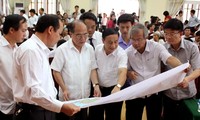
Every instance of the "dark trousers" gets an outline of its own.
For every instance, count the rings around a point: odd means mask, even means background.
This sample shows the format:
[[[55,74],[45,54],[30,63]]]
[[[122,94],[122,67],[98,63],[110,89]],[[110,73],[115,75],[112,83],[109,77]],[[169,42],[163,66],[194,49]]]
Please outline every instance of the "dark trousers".
[[[57,120],[87,120],[87,108],[83,108],[85,109],[81,109],[81,111],[72,116],[67,116],[66,114],[62,113],[60,113],[56,114],[56,116]]]
[[[56,118],[55,113],[47,110],[39,106],[23,103],[18,104],[16,105],[16,109],[14,114],[13,116],[13,120],[56,120]]]
[[[89,110],[89,120],[104,120],[104,111],[105,113],[105,120],[120,120],[121,118],[121,111],[123,102],[117,102],[115,103],[111,103],[102,105],[94,106],[90,107]],[[111,94],[111,92],[115,86],[111,86],[113,87],[100,87],[102,94],[103,97],[107,96]]]
[[[13,118],[13,114],[5,114],[0,111],[0,120],[12,120]]]
[[[142,113],[143,115],[144,106],[146,106],[147,120],[159,120],[161,119],[162,103],[162,98],[160,94],[156,95],[158,94],[154,94],[149,97],[133,99],[134,100],[127,100],[126,103],[126,120],[142,120]]]
[[[163,107],[164,105],[163,114],[163,120],[185,120],[184,116],[183,118],[184,114],[183,116],[184,112],[183,105],[183,100],[174,100],[164,95],[163,96]]]

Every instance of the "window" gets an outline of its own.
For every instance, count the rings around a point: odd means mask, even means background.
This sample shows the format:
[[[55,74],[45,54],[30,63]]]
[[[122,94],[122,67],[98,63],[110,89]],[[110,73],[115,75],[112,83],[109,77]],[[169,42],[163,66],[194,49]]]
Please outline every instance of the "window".
[[[35,9],[36,11],[37,12],[38,12],[40,8],[44,8],[45,13],[50,14],[55,14],[56,12],[56,0],[31,0],[31,2],[29,6],[29,11],[31,9]]]
[[[48,13],[49,14],[56,14],[56,0],[47,0],[48,10],[47,9]]]
[[[185,20],[189,20],[190,16],[190,12],[193,8],[195,11],[195,15],[199,20],[200,18],[200,2],[198,1],[186,1],[183,6],[183,23]]]

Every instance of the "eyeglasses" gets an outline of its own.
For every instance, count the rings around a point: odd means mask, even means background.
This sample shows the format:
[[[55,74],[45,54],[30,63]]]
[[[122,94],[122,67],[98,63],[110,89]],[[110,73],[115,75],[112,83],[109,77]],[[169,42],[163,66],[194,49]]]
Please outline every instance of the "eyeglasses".
[[[84,33],[86,34],[75,34],[75,35],[77,39],[81,39],[83,36],[83,38],[87,38],[88,37],[88,33]]]
[[[171,33],[164,33],[164,36],[168,36],[173,37],[177,35],[178,34],[180,33],[178,32],[173,32]]]

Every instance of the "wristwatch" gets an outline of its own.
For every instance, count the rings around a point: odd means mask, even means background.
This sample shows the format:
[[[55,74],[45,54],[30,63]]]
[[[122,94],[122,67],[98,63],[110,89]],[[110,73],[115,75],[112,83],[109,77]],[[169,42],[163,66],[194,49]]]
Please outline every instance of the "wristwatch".
[[[123,87],[118,83],[116,86],[119,88]]]
[[[95,83],[94,85],[93,83],[93,87],[97,86],[98,84],[99,86],[99,83]]]

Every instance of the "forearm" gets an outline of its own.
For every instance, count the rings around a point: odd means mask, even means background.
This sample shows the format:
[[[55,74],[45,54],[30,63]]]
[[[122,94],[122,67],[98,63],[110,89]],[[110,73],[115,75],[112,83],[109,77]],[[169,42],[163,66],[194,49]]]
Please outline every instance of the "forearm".
[[[119,78],[118,76],[117,84],[121,84],[119,85],[123,86],[125,82],[127,77],[126,78],[127,74],[127,69],[125,68],[120,68],[118,74],[119,72]]]
[[[66,91],[67,89],[64,83],[64,81],[61,75],[61,73],[53,70],[53,75],[55,79],[55,80],[60,87],[61,87],[62,91]]]
[[[173,67],[173,68],[178,66],[182,64],[180,60],[173,56],[170,56],[167,60],[167,62],[166,63],[172,67]]]
[[[94,84],[100,83],[98,81],[98,77],[96,69],[93,69],[91,72],[90,78],[93,85]]]
[[[189,82],[193,80],[194,80],[200,76],[200,68],[195,70],[191,73],[191,74],[185,77],[185,81],[186,80]]]

